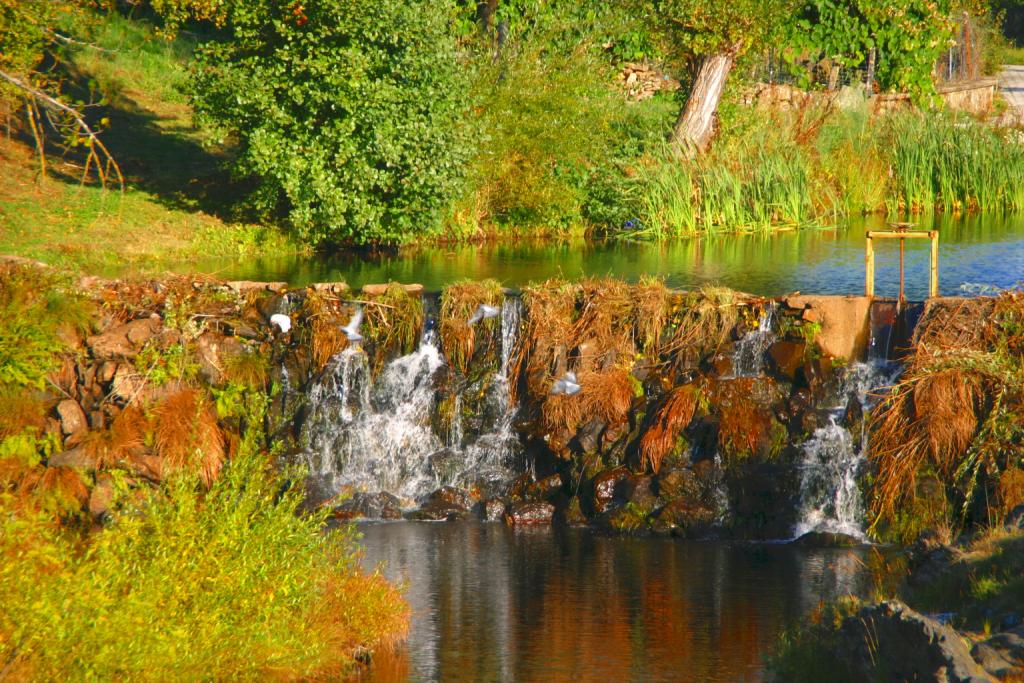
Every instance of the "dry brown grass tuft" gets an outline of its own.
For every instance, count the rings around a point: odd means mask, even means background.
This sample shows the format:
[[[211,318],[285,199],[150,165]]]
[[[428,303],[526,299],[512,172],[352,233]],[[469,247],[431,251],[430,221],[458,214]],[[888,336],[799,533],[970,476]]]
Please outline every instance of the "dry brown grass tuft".
[[[577,298],[580,291],[579,285],[554,278],[538,284],[532,284],[524,288],[522,295],[527,322],[525,333],[521,339],[513,367],[513,376],[517,377],[525,370],[527,391],[532,397],[540,398],[548,394],[552,374],[564,369],[573,338]]]
[[[717,409],[719,416],[718,441],[722,456],[728,458],[742,458],[756,454],[769,437],[772,426],[772,417],[755,398],[755,383],[763,380],[759,378],[739,378],[717,383],[715,396],[709,402]]]
[[[16,388],[12,386],[0,386],[0,439],[19,434],[26,430],[38,435],[42,432],[46,425],[46,418],[50,404],[36,393],[29,389]]]
[[[581,283],[582,292],[580,313],[572,332],[573,342],[579,353],[579,362],[585,367],[606,367],[624,356],[632,358],[635,353],[632,324],[633,292],[631,287],[622,281],[614,278],[588,278]]]
[[[1017,466],[1011,466],[1002,472],[997,488],[999,522],[1012,510],[1024,502],[1024,469]]]
[[[364,336],[373,340],[377,347],[378,363],[382,361],[384,354],[391,353],[409,354],[415,350],[423,329],[425,314],[421,295],[407,292],[403,286],[397,283],[390,283],[384,294],[373,298],[365,304]]]
[[[687,294],[672,319],[675,329],[671,338],[665,345],[664,352],[676,354],[692,352],[699,357],[716,350],[729,339],[732,331],[740,319],[740,311],[743,303],[738,293],[727,288],[704,286],[700,290]]]
[[[953,368],[921,376],[911,389],[913,410],[913,429],[927,446],[928,456],[938,467],[941,472],[948,473],[952,472],[961,456],[969,446],[979,426],[979,414],[984,414],[985,392],[982,378],[975,374],[969,374]]]
[[[673,450],[679,436],[692,420],[698,404],[698,392],[695,385],[690,384],[677,387],[670,393],[655,414],[651,426],[640,440],[640,453],[642,464],[656,474],[659,470],[662,460]]]
[[[218,475],[226,457],[227,442],[218,424],[215,408],[205,395],[194,389],[184,389],[167,397],[153,411],[155,445],[157,453],[164,459],[164,470],[169,473],[180,469],[197,473],[208,487]]]
[[[873,415],[870,457],[878,472],[871,490],[871,504],[875,524],[896,518],[903,509],[911,507],[917,479],[922,472],[935,471],[965,513],[973,497],[983,491],[999,490],[1002,485],[1001,473],[1012,471],[1014,452],[1019,453],[1022,425],[1020,393],[1024,342],[1024,297],[1012,292],[996,299],[940,300],[929,303],[915,333],[915,347],[900,382]],[[1008,475],[1008,486],[1015,482],[1014,475]]]
[[[633,289],[633,309],[632,322],[638,347],[646,353],[655,355],[660,347],[662,335],[665,329],[672,306],[672,293],[665,284],[663,279],[644,276]]]
[[[441,297],[440,320],[440,333],[445,356],[453,366],[465,375],[469,369],[468,365],[476,350],[477,332],[486,333],[484,325],[491,321],[484,321],[475,326],[471,326],[466,323],[481,303],[500,308],[504,300],[504,293],[500,283],[494,279],[480,281],[461,281],[450,285],[444,289]]]
[[[567,430],[571,433],[595,418],[607,427],[616,427],[628,421],[633,397],[633,386],[628,369],[616,367],[603,372],[581,371],[577,376],[582,389],[574,396],[548,396],[541,408],[541,418],[545,431],[552,432]]]
[[[103,430],[91,430],[82,441],[81,447],[87,456],[95,463],[97,468],[114,467],[126,462],[133,453],[144,446],[146,435],[150,427],[147,417],[138,406],[131,404],[126,407],[113,421],[109,429]]]
[[[349,321],[355,309],[353,306],[343,303],[339,298],[316,291],[309,291],[304,302],[302,313],[308,323],[311,336],[309,343],[314,364],[319,371],[323,370],[334,356],[346,348],[348,344],[347,338],[341,328]]]

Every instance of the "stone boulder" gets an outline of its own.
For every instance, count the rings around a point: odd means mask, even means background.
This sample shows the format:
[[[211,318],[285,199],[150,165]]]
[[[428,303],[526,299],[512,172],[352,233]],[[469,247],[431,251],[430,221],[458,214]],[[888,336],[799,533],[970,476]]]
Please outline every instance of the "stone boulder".
[[[125,336],[136,348],[141,349],[146,343],[160,332],[162,328],[162,321],[158,315],[154,314],[152,316],[130,322],[125,325]]]
[[[355,494],[348,500],[335,507],[333,513],[334,517],[338,519],[355,519],[359,518],[376,519],[402,519],[401,505],[398,498],[386,492],[369,493],[361,492]]]
[[[430,495],[419,509],[406,515],[407,519],[426,521],[452,520],[466,517],[473,502],[468,493],[459,489],[447,486],[437,490]]]
[[[518,502],[510,505],[505,513],[505,523],[511,526],[527,526],[550,525],[555,513],[555,505],[545,502]]]
[[[630,476],[629,470],[624,467],[616,467],[597,474],[592,481],[593,496],[592,505],[594,512],[600,514],[606,512],[614,505],[616,490],[620,482]]]
[[[889,601],[863,608],[856,615],[845,618],[839,630],[840,643],[837,652],[837,665],[849,671],[856,680],[927,681],[942,681],[948,683],[994,683],[995,679],[971,657],[969,641],[952,628],[917,612],[898,601]]]
[[[98,360],[129,359],[136,355],[136,349],[127,336],[128,325],[120,325],[101,334],[88,337],[86,342],[92,352],[93,357]]]
[[[101,474],[91,492],[88,503],[88,509],[94,520],[100,520],[107,515],[113,502],[115,492],[113,478],[108,474]]]
[[[86,415],[78,402],[70,399],[66,399],[58,403],[56,410],[59,418],[63,434],[68,436],[79,434],[88,430],[89,427]]]
[[[48,466],[57,467],[61,466],[87,470],[94,470],[96,467],[96,459],[80,446],[77,447],[68,449],[49,458],[47,462]]]
[[[482,520],[490,522],[497,522],[503,520],[509,502],[503,498],[497,497],[486,499],[480,506],[480,513]]]
[[[785,340],[781,340],[774,343],[768,350],[768,355],[773,372],[778,376],[791,381],[795,379],[800,368],[804,362],[807,348],[806,343]]]

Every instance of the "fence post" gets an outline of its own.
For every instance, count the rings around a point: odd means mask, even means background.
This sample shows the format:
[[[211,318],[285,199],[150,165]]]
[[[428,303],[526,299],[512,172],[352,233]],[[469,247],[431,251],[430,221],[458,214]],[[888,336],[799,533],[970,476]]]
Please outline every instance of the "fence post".
[[[873,46],[869,51],[868,56],[868,64],[866,80],[866,96],[870,98],[873,93],[873,84],[876,59],[876,50]]]

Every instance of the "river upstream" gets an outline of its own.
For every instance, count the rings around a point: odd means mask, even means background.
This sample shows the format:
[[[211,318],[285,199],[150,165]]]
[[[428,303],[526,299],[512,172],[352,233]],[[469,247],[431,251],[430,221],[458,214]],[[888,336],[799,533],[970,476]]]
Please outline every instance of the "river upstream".
[[[286,281],[293,286],[314,282],[343,281],[354,287],[393,280],[406,283],[419,283],[435,291],[456,280],[494,278],[511,288],[557,275],[570,279],[593,275],[613,275],[633,282],[645,275],[662,276],[671,287],[692,288],[705,284],[717,284],[759,295],[776,296],[796,291],[817,294],[862,294],[864,287],[864,229],[886,229],[885,220],[874,218],[837,228],[796,230],[769,235],[727,235],[644,243],[624,240],[553,242],[520,240],[474,245],[430,247],[384,253],[342,252],[315,256],[251,259],[239,262],[216,259],[181,265],[184,271],[199,269],[229,279]],[[916,229],[940,229],[940,286],[943,296],[975,291],[978,284],[1010,287],[1018,283],[1024,272],[1024,215],[922,220]],[[906,266],[908,299],[923,299],[927,294],[928,240],[908,240]],[[898,290],[898,246],[894,240],[882,240],[877,246],[877,296],[895,296]]]
[[[518,530],[494,523],[363,523],[364,564],[370,568],[382,563],[387,577],[405,583],[414,615],[407,644],[396,653],[376,656],[365,681],[761,681],[765,654],[785,627],[813,611],[821,601],[845,594],[868,595],[874,580],[871,568],[881,564],[882,554],[874,549],[809,549],[786,544],[605,537],[584,529],[556,528]]]

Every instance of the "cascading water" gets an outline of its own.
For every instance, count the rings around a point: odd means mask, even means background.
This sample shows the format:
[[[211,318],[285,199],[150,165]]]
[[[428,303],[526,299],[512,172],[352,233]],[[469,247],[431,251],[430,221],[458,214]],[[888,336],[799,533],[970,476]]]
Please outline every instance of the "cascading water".
[[[342,491],[385,491],[399,497],[405,506],[410,506],[440,486],[509,479],[519,443],[511,424],[516,410],[509,400],[508,367],[517,338],[521,314],[519,299],[507,299],[501,309],[501,365],[488,387],[486,412],[494,417],[478,436],[466,434],[461,417],[461,393],[453,396],[453,418],[445,436],[437,435],[432,423],[437,404],[438,380],[446,364],[433,331],[425,333],[417,351],[389,362],[374,381],[365,352],[358,348],[348,348],[334,358],[309,393],[309,411],[304,427],[305,455],[316,492],[324,499]]]
[[[770,302],[765,308],[759,320],[758,328],[749,332],[735,343],[732,361],[732,378],[749,377],[756,377],[763,374],[765,354],[776,338],[777,311],[778,303]]]
[[[866,407],[873,401],[871,392],[891,383],[895,371],[892,365],[882,363],[853,363],[846,369],[832,407],[828,408],[828,424],[817,429],[803,445],[803,459],[800,465],[800,483],[799,520],[794,529],[794,538],[810,532],[838,533],[861,539],[865,538],[861,526],[863,511],[858,482],[859,473],[864,464],[867,447],[867,436],[862,422],[854,427],[861,430],[860,439],[855,439],[844,422],[851,403],[855,400],[857,406]]]

